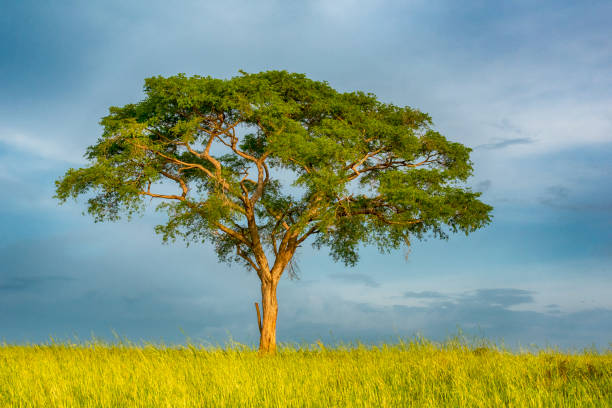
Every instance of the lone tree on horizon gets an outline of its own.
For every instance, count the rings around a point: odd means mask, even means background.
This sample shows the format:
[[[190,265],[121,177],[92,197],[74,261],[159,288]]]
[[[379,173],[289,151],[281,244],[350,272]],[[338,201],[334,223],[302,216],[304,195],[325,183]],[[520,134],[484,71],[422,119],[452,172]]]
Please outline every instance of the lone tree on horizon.
[[[379,102],[375,95],[361,92],[339,93],[324,82],[309,80],[305,75],[276,70],[252,74],[244,73],[230,79],[179,75],[166,78],[161,76],[145,79],[145,97],[141,102],[108,109],[110,114],[102,119],[103,135],[87,151],[88,167],[68,170],[56,184],[56,197],[61,203],[85,193],[88,197],[88,212],[98,221],[119,219],[121,214],[141,213],[153,199],[161,201],[157,208],[168,213],[168,222],[155,228],[165,241],[182,238],[189,242],[212,242],[221,262],[237,261],[256,271],[261,283],[263,315],[259,351],[273,353],[276,347],[277,285],[299,246],[310,237],[315,248],[328,247],[334,260],[353,265],[357,262],[359,244],[376,244],[381,251],[395,249],[428,235],[445,239],[449,232],[473,232],[489,223],[492,207],[477,200],[481,194],[461,185],[471,175],[470,148],[452,142],[431,128],[431,116],[414,109]]]

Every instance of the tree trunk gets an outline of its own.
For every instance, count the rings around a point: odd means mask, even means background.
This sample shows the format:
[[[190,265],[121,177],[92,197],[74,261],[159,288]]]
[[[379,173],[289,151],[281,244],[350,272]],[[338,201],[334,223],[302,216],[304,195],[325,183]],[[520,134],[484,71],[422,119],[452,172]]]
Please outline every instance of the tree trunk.
[[[263,354],[274,354],[276,350],[276,323],[278,311],[278,306],[276,292],[277,282],[271,281],[266,282],[262,282],[261,288],[262,294],[263,319],[262,324],[262,328],[260,336],[260,342],[259,351]]]

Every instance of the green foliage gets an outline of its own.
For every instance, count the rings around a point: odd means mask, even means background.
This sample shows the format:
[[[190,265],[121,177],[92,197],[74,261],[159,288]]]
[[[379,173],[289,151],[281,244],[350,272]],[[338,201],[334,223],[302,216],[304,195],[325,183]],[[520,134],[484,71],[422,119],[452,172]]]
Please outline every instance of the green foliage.
[[[350,264],[357,262],[359,244],[374,243],[382,250],[394,249],[430,234],[445,239],[448,231],[469,233],[489,223],[491,207],[478,200],[480,194],[461,186],[473,172],[468,147],[451,142],[431,128],[431,118],[418,110],[382,103],[373,94],[337,92],[325,82],[313,81],[302,75],[277,70],[225,79],[195,76],[152,77],[145,80],[145,98],[139,103],[110,108],[109,115],[102,119],[103,135],[87,151],[88,167],[70,170],[57,183],[56,197],[62,202],[83,194],[88,195],[88,211],[96,221],[117,220],[123,212],[129,216],[142,211],[153,198],[165,200],[157,209],[167,211],[168,222],[155,228],[165,240],[209,241],[214,244],[221,259],[246,261],[246,257],[235,255],[237,250],[250,257],[258,246],[248,219],[253,213],[256,233],[268,250],[272,250],[286,233],[300,242],[312,234],[316,247],[328,246],[334,259]],[[159,193],[169,189],[169,182],[179,192]]]

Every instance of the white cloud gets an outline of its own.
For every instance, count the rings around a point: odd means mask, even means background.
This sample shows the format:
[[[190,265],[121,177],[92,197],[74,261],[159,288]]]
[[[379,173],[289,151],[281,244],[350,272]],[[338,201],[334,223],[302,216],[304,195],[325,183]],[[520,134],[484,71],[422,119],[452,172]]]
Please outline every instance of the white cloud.
[[[0,131],[0,148],[2,145],[34,157],[77,164],[81,164],[85,162],[84,158],[82,157],[83,153],[78,151],[75,146],[69,145],[63,145],[58,141],[40,138],[21,132],[16,132]]]
[[[438,113],[433,119],[450,138],[457,135],[471,145],[489,144],[498,140],[513,139],[518,137],[533,139],[536,143],[518,144],[505,150],[511,154],[548,153],[579,146],[612,142],[612,98],[586,95],[578,90],[583,86],[579,78],[573,78],[546,68],[520,64],[510,70],[498,65],[479,68],[476,73],[459,72],[435,86],[434,92]],[[601,87],[612,86],[602,83]]]

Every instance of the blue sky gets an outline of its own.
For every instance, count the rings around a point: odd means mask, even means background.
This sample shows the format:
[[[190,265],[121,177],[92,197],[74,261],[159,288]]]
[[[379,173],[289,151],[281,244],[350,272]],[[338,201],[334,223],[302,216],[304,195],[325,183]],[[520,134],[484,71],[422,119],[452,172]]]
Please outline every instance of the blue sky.
[[[84,201],[59,206],[53,198],[55,181],[69,168],[85,165],[82,154],[100,135],[99,121],[109,107],[141,100],[144,77],[181,73],[230,77],[242,69],[251,73],[274,68],[303,73],[343,91],[361,90],[374,93],[383,101],[417,108],[431,114],[436,128],[450,139],[471,146],[475,172],[469,184],[483,192],[483,200],[495,207],[493,224],[471,235],[415,243],[406,258],[404,250],[385,255],[366,247],[357,266],[349,269],[307,245],[298,253],[301,280],[282,279],[279,288],[278,341],[381,341],[419,333],[438,341],[461,330],[514,345],[607,346],[612,340],[612,159],[612,3],[605,1],[505,1],[272,1],[188,1],[168,2],[3,1],[0,25],[0,200],[0,338],[10,342],[41,342],[53,337],[90,339],[91,334],[112,339],[112,329],[133,340],[183,342],[187,333],[192,339],[223,343],[230,335],[238,341],[256,342],[257,332],[253,303],[259,299],[258,279],[253,273],[219,263],[208,246],[163,245],[152,229],[163,217],[153,212],[129,222],[96,224],[83,213]]]

